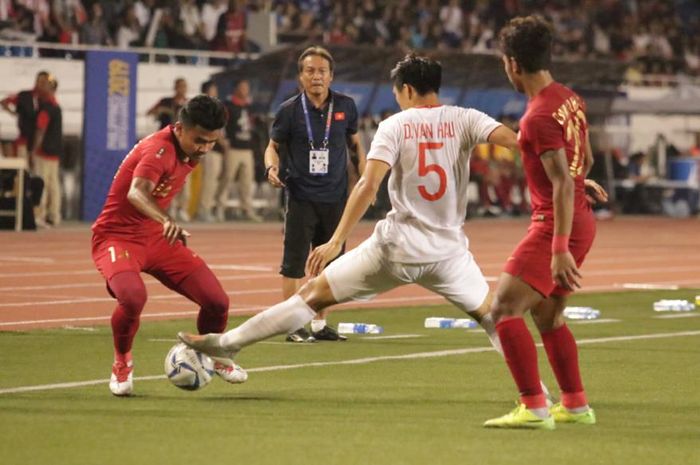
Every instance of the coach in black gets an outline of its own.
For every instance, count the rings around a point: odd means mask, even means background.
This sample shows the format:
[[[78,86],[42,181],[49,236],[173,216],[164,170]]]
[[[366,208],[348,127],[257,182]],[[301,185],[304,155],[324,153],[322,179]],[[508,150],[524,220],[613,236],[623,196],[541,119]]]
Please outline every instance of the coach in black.
[[[303,51],[298,60],[299,79],[303,91],[282,104],[276,115],[271,132],[271,139],[265,152],[266,177],[274,187],[286,187],[287,198],[284,235],[284,255],[280,272],[283,277],[283,295],[286,300],[298,290],[305,275],[305,264],[310,248],[325,243],[332,235],[341,217],[346,202],[348,183],[348,147],[352,151],[361,175],[365,164],[365,153],[357,133],[358,118],[356,105],[350,97],[330,90],[334,67],[333,58],[325,48],[314,46]],[[325,322],[325,312],[321,312],[311,324],[312,336],[303,328],[289,335],[287,340],[294,342],[321,340],[346,340]],[[286,155],[280,168],[280,146],[284,146]]]

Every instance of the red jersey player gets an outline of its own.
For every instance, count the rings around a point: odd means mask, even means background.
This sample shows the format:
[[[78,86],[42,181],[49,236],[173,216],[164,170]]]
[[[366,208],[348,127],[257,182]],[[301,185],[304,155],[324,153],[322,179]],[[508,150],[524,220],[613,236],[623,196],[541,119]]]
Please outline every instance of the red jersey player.
[[[229,299],[218,280],[203,260],[186,246],[187,232],[165,213],[173,198],[182,188],[188,175],[219,138],[226,121],[226,110],[217,99],[200,94],[187,103],[180,112],[179,121],[141,140],[124,159],[115,176],[102,211],[93,225],[92,256],[97,268],[105,278],[108,292],[118,301],[111,320],[115,357],[109,387],[115,396],[129,396],[133,390],[133,364],[131,352],[133,340],[139,325],[139,316],[147,300],[146,289],[140,275],[142,271],[151,275],[168,287],[200,305],[197,328],[200,333],[219,332],[225,328],[228,314]],[[228,382],[239,383],[247,380],[247,373],[227,359],[215,363],[217,373]]]
[[[555,429],[555,422],[595,424],[595,414],[588,404],[580,376],[576,343],[562,316],[568,294],[580,285],[581,276],[578,269],[591,247],[595,234],[595,220],[588,201],[606,200],[608,194],[594,182],[585,179],[592,165],[592,154],[588,138],[585,103],[576,93],[554,80],[549,72],[552,38],[551,28],[542,18],[531,16],[512,19],[500,33],[505,71],[514,87],[528,96],[529,102],[520,125],[519,142],[533,207],[532,222],[525,237],[511,255],[499,280],[492,311],[507,363],[520,392],[520,405],[505,416],[486,421],[486,427]],[[561,402],[548,409],[541,386],[534,341],[522,318],[527,310],[531,311],[561,391]]]

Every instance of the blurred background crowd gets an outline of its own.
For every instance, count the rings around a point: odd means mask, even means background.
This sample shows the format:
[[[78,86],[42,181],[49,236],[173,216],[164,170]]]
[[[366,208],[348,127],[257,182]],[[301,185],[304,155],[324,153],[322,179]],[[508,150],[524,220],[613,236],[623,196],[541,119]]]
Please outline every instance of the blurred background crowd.
[[[613,58],[630,63],[630,80],[642,74],[672,74],[681,73],[698,76],[700,70],[700,3],[695,0],[415,0],[205,0],[0,0],[0,38],[94,45],[138,46],[235,52],[258,51],[258,46],[246,36],[247,13],[260,11],[275,12],[279,43],[310,41],[329,44],[360,44],[417,49],[448,49],[474,53],[491,53],[497,48],[497,32],[510,17],[536,12],[550,18],[557,32],[556,55],[573,59],[588,58]]]

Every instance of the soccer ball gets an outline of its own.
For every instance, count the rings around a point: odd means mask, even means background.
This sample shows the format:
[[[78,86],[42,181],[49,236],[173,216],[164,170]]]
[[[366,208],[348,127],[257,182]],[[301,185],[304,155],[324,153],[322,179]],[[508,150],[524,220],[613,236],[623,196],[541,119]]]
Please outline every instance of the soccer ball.
[[[192,391],[200,389],[210,383],[215,373],[214,366],[214,362],[206,355],[195,351],[182,343],[178,343],[171,348],[166,357],[164,363],[164,369],[166,375],[172,384],[179,388]]]

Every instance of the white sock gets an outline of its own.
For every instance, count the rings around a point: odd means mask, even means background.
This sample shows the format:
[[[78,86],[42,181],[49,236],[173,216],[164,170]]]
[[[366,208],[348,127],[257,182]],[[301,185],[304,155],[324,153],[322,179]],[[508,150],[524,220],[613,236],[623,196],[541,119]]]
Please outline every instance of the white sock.
[[[320,320],[313,319],[311,322],[311,328],[312,332],[318,332],[322,330],[327,324],[327,323],[325,319],[318,319]]]
[[[503,351],[498,334],[497,334],[494,321],[490,312],[481,318],[480,324],[485,331],[490,340],[491,344],[497,351],[497,352],[503,356]]]
[[[220,339],[221,345],[228,350],[237,351],[244,347],[264,339],[280,334],[285,334],[295,331],[310,321],[316,314],[299,295],[294,295],[289,299],[266,310],[252,317],[239,326],[223,334]]]

